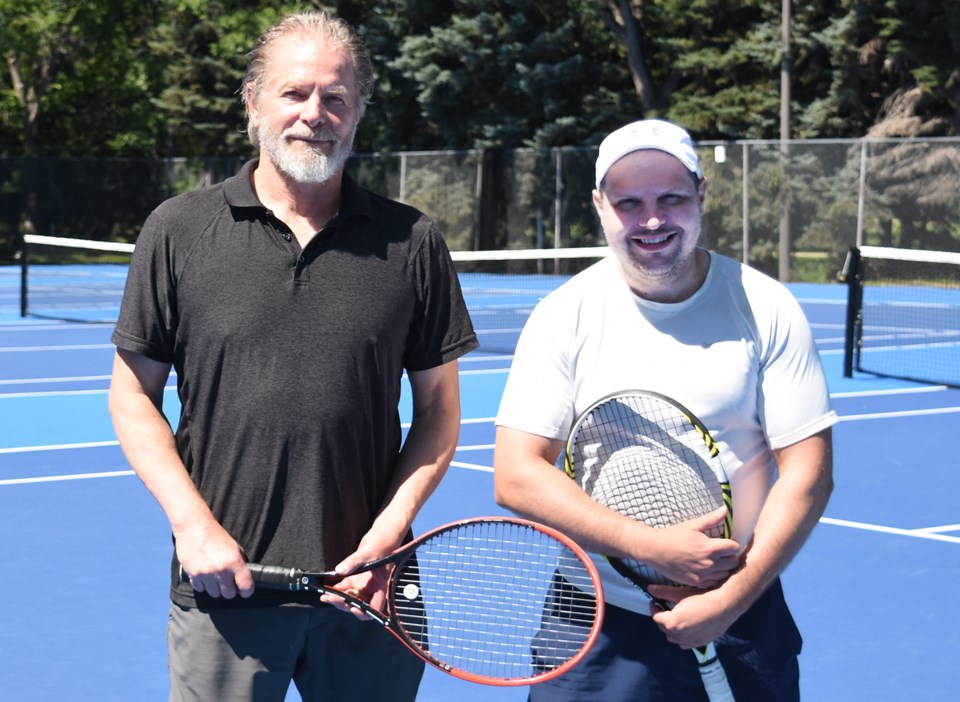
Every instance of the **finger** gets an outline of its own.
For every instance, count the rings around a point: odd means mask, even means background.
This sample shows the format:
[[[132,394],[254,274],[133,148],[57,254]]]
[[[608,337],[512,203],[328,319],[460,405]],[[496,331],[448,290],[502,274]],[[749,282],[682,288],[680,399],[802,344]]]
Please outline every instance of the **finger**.
[[[725,507],[721,507],[711,512],[706,514],[694,521],[699,522],[699,530],[706,532],[710,529],[723,523],[726,518],[727,511]]]
[[[339,610],[353,615],[361,620],[366,620],[370,619],[358,605],[335,595],[324,594],[320,597],[321,602],[330,605]]]
[[[233,599],[237,594],[237,589],[234,581],[231,575],[225,576],[218,576],[217,581],[220,592],[220,596],[226,599]]]
[[[240,571],[234,574],[234,578],[238,593],[241,597],[246,598],[250,597],[253,593],[255,589],[255,582],[248,568],[245,565]]]
[[[343,560],[334,568],[334,572],[341,576],[346,576],[352,574],[356,569],[365,564],[366,561],[359,557],[358,554],[354,553]]]
[[[197,591],[201,592],[205,592],[212,597],[220,597],[220,587],[215,577],[211,576],[206,576],[208,577],[194,578],[199,581],[201,588]]]
[[[660,585],[652,584],[647,589],[654,602],[660,606],[660,611],[668,611],[671,607],[687,597],[698,592],[694,589],[667,585]]]

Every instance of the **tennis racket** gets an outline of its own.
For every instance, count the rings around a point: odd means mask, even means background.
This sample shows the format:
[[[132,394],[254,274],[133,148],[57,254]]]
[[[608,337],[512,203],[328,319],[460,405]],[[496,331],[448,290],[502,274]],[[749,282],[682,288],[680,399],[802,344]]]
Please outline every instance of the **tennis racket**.
[[[732,528],[733,506],[730,485],[719,457],[719,450],[705,426],[690,411],[666,396],[646,391],[627,391],[605,397],[586,410],[575,422],[565,449],[565,470],[593,499],[617,512],[655,527],[667,527],[705,515],[725,505],[726,519],[710,536],[729,538]],[[733,695],[714,646],[711,642],[706,647],[694,649],[705,689],[711,702],[734,701]],[[653,584],[676,584],[652,568],[636,560],[606,556],[615,571],[639,588],[660,606],[667,608],[668,604],[650,596],[646,586]]]
[[[309,573],[293,568],[256,564],[247,564],[258,587],[334,594],[376,620],[423,660],[456,677],[478,683],[504,686],[534,684],[557,676],[576,665],[597,637],[603,613],[603,601],[599,576],[589,556],[569,538],[548,527],[516,518],[477,518],[456,522],[433,530],[383,558],[362,566],[356,573],[391,565],[385,612],[377,611],[370,604],[333,587],[342,577],[330,572]]]

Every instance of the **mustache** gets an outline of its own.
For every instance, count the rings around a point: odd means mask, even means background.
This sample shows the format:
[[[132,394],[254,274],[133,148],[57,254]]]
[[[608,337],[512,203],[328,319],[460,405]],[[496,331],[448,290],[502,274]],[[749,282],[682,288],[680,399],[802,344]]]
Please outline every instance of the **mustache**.
[[[318,140],[331,142],[336,145],[340,143],[340,138],[334,131],[322,128],[314,130],[291,127],[283,132],[282,136],[285,138],[298,138]]]

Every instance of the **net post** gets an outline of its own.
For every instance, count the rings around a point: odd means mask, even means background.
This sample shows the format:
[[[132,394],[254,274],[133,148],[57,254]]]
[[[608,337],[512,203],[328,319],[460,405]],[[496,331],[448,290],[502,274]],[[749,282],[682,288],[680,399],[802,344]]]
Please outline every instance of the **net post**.
[[[21,318],[27,318],[28,304],[28,245],[25,236],[21,236],[21,245],[19,253],[20,275],[20,314]]]
[[[854,246],[849,249],[843,268],[838,275],[839,282],[845,283],[848,289],[844,344],[843,377],[848,378],[853,377],[854,356],[857,339],[856,331],[862,300],[862,291],[861,258],[859,249]]]

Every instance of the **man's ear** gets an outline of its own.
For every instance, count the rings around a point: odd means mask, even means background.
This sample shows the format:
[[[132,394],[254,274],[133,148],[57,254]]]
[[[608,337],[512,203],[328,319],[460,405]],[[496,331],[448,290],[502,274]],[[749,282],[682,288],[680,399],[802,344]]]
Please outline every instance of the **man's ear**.
[[[244,87],[244,101],[248,117],[251,123],[255,125],[257,124],[259,117],[256,95],[252,86],[247,83]]]

